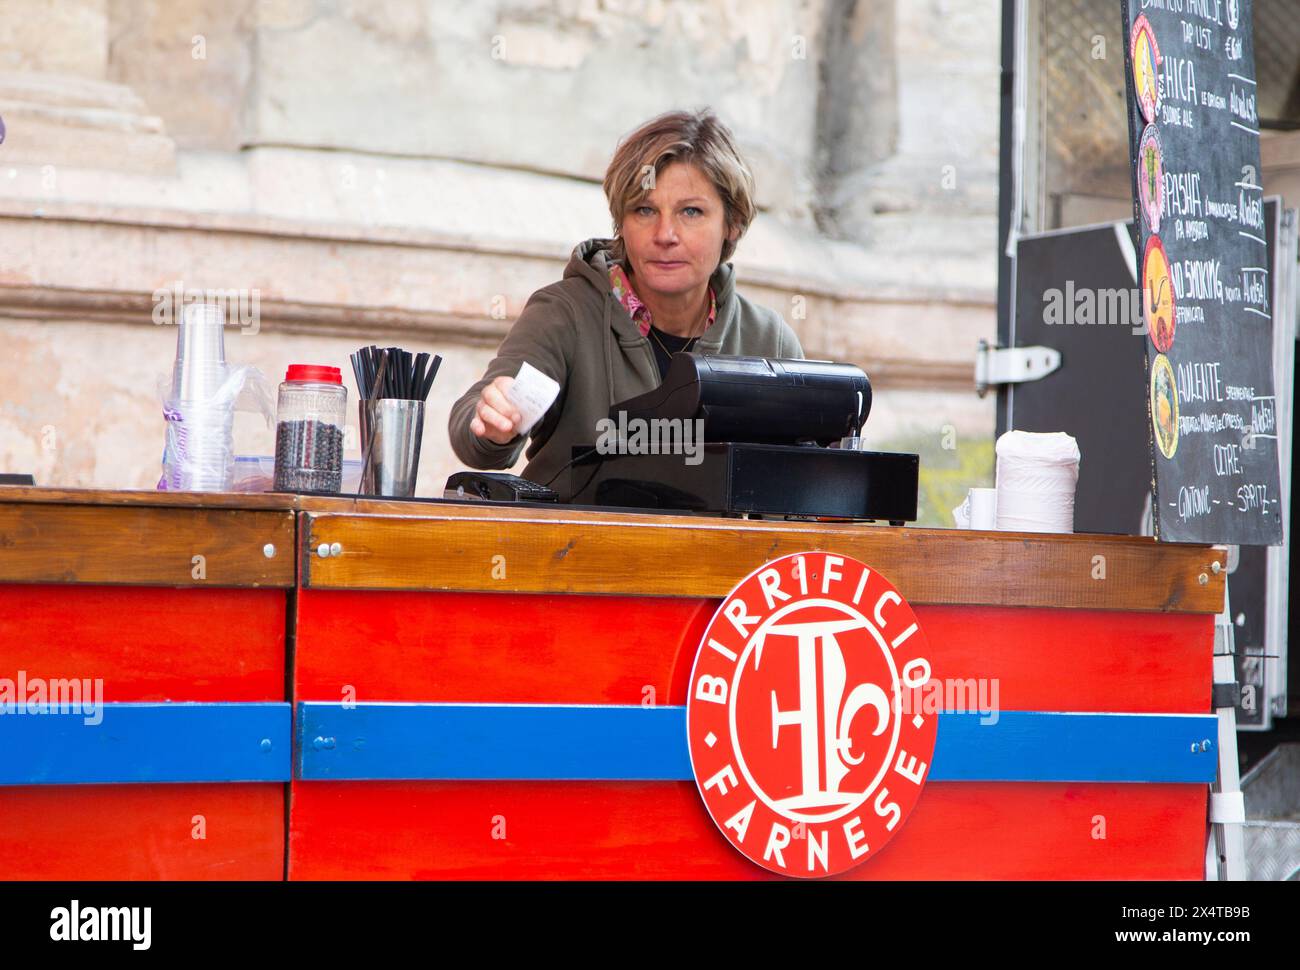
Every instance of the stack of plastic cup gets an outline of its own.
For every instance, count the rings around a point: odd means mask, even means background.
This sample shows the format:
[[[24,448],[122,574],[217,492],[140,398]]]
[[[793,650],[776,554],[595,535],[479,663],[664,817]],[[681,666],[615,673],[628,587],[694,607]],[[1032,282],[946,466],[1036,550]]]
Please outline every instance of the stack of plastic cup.
[[[179,328],[172,383],[171,406],[179,416],[169,427],[169,448],[171,463],[170,488],[200,491],[222,491],[228,489],[232,463],[233,401],[226,383],[228,376],[224,344],[224,313],[218,305],[187,304]]]

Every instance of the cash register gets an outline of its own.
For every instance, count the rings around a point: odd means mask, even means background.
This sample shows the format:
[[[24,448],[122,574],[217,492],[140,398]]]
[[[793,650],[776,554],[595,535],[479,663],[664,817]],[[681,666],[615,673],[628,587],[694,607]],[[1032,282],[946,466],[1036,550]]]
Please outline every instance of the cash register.
[[[578,505],[751,517],[883,520],[899,525],[917,518],[919,456],[860,450],[861,432],[871,408],[872,392],[868,376],[857,366],[827,361],[675,353],[663,381],[653,391],[613,405],[596,441],[574,445],[568,470],[570,503]],[[448,481],[447,497],[555,501],[558,496],[512,475],[462,472]]]
[[[695,511],[702,514],[883,520],[898,524],[917,519],[919,456],[867,451],[858,447],[873,398],[869,378],[860,368],[840,362],[678,353],[673,356],[663,382],[652,391],[612,406],[607,440],[573,447],[571,500],[576,503]]]

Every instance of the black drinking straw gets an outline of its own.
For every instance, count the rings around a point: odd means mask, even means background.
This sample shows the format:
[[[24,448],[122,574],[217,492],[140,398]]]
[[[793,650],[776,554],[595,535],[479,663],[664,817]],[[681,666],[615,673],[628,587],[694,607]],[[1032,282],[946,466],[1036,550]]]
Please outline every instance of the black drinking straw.
[[[373,352],[374,347],[363,347],[359,352],[365,379],[365,388],[364,397],[369,399],[374,397],[377,389],[376,382],[376,365]]]
[[[368,397],[367,390],[364,378],[364,371],[361,362],[360,350],[350,355],[350,359],[355,377],[359,395],[363,399]]]
[[[388,350],[379,351],[379,362],[376,380],[377,387],[381,389],[376,396],[386,398],[392,396],[386,391],[391,379],[390,367],[391,361]]]
[[[412,379],[412,396],[419,399],[419,392],[423,386],[429,354],[422,352],[416,355]]]
[[[423,386],[420,391],[420,400],[427,400],[429,394],[438,370],[442,361],[441,356],[434,354],[431,365]]]

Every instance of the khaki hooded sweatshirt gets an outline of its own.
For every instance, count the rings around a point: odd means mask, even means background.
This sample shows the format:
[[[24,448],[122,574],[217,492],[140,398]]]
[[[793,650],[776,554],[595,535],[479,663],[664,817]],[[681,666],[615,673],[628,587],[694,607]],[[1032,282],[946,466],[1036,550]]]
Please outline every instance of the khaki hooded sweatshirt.
[[[571,460],[573,445],[594,445],[601,433],[597,422],[610,416],[611,405],[653,390],[662,382],[649,338],[641,334],[609,286],[610,239],[590,239],[576,246],[560,280],[533,293],[485,372],[451,408],[448,428],[453,451],[467,466],[480,469],[512,468],[527,445],[526,479],[553,487],[565,501],[569,498],[569,475],[552,479]],[[777,312],[755,304],[736,292],[734,267],[728,262],[718,267],[710,280],[717,302],[717,317],[692,349],[698,353],[802,359],[804,355],[796,335]],[[477,436],[470,429],[481,391],[498,376],[516,376],[524,360],[560,384],[558,396],[527,437],[520,435],[504,446]]]

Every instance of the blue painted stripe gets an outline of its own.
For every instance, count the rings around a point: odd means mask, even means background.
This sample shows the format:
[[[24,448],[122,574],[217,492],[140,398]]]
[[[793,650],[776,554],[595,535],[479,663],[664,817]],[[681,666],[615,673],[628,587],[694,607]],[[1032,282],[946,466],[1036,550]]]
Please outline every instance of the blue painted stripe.
[[[368,780],[690,780],[692,776],[687,747],[684,707],[366,703],[345,707],[338,703],[305,702],[299,705],[297,771],[301,779]],[[1193,743],[1217,738],[1217,719],[1212,715],[1075,714],[1015,711],[1001,713],[996,722],[983,724],[978,713],[941,713],[931,781],[1093,781],[1210,783],[1215,777],[1217,757],[1213,743],[1206,752],[1192,752]]]
[[[299,705],[297,764],[300,778],[383,779],[672,780],[692,777],[685,739],[684,707],[473,705],[369,703],[346,708],[339,704],[306,702]]]
[[[290,780],[291,772],[291,705],[287,703],[107,703],[91,716],[81,712],[30,712],[10,706],[0,712],[0,785],[40,785],[207,782],[270,782]]]
[[[933,780],[957,781],[1186,782],[1213,782],[1217,771],[1217,718],[1213,715],[1175,715],[1015,712],[1001,712],[996,724],[982,724],[979,713],[941,713],[934,757]],[[1211,742],[1207,751],[1191,751],[1193,743]]]

